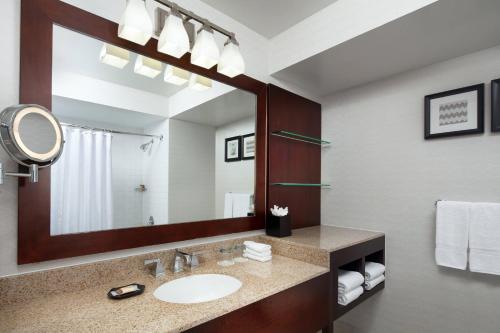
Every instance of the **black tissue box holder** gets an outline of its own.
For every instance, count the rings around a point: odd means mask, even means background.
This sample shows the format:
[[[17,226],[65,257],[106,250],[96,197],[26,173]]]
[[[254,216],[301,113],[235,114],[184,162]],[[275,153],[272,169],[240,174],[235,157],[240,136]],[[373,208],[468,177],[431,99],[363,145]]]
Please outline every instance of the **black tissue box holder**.
[[[280,217],[278,216],[270,215],[266,223],[266,234],[270,236],[279,237],[286,237],[291,235],[291,222],[290,215]]]

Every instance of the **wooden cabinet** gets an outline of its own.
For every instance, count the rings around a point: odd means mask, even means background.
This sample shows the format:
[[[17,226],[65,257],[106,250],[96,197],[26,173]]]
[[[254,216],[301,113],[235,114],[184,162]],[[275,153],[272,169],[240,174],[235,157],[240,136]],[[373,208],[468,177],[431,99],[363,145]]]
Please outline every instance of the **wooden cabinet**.
[[[186,331],[190,333],[264,333],[316,333],[328,324],[330,318],[329,307],[329,296],[327,292],[331,280],[329,272],[315,278],[232,312]]]

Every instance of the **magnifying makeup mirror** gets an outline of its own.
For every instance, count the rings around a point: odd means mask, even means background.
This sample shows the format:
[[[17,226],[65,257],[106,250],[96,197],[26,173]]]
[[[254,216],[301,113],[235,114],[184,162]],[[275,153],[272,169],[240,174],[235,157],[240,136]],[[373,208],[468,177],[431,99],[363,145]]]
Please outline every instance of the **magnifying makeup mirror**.
[[[29,173],[24,173],[4,172],[2,164],[0,162],[0,184],[3,184],[5,176],[11,176],[28,178],[30,182],[38,182],[38,169],[50,166],[56,162],[62,153],[64,141],[61,127],[57,118],[44,107],[37,105],[25,104],[27,105],[17,105],[7,108],[0,113],[0,143],[12,159],[18,163],[29,168]]]

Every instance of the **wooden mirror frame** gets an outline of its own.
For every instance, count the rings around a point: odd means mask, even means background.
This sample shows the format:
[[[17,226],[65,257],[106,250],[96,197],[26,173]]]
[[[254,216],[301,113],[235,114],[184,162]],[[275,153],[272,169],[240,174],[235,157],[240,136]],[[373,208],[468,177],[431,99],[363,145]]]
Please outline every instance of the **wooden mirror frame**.
[[[255,94],[257,98],[256,123],[255,196],[255,216],[251,217],[212,220],[146,227],[139,227],[54,236],[50,236],[50,168],[40,170],[40,183],[31,183],[19,180],[18,210],[18,264],[23,264],[125,249],[259,229],[264,228],[266,207],[267,105],[266,84],[244,75],[230,78],[218,73],[215,67],[209,70],[190,64],[190,52],[179,59],[157,52],[157,39],[151,39],[144,47],[117,37],[118,24],[58,0],[21,0],[20,102],[39,104],[51,110],[52,92],[52,45],[54,24],[94,38],[190,71],[229,85]]]

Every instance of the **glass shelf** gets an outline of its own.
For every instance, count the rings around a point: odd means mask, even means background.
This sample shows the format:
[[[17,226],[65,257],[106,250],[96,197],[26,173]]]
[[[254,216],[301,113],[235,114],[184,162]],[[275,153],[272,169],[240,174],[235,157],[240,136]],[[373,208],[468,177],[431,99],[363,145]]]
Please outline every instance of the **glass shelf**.
[[[281,130],[279,131],[273,131],[271,134],[275,136],[281,137],[289,139],[303,142],[310,143],[322,146],[329,145],[330,143],[329,141],[321,140],[323,139],[311,137],[288,131]]]
[[[324,184],[306,183],[289,183],[282,182],[278,183],[271,183],[272,186],[276,186],[293,187],[315,187],[328,188],[331,186],[328,184]]]

